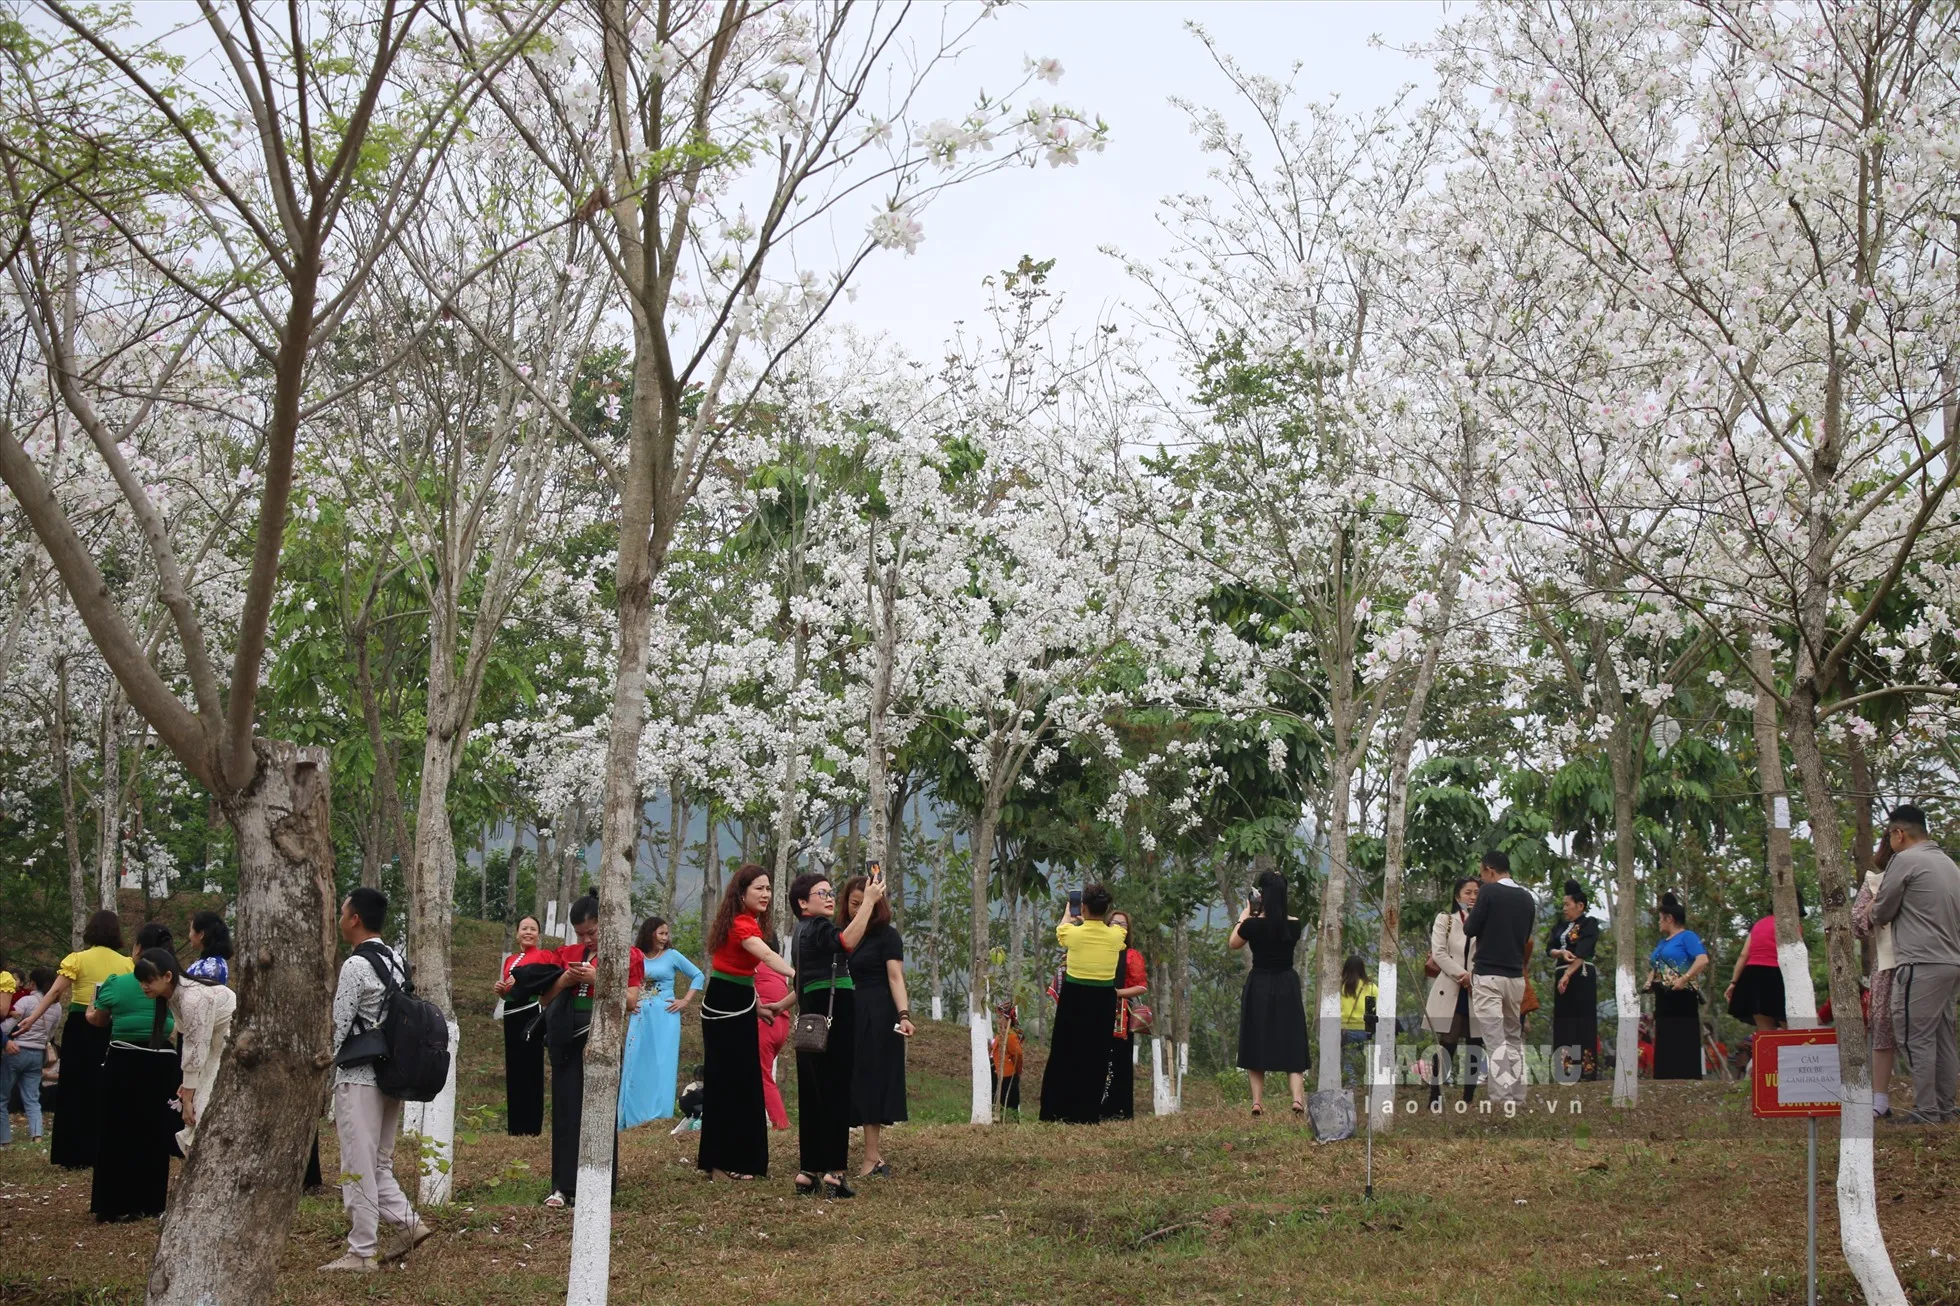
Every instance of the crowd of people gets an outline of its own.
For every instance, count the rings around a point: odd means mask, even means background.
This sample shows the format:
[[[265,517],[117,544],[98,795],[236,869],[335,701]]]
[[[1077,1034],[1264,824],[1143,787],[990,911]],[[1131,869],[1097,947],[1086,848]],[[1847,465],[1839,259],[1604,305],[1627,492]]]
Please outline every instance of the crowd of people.
[[[167,1199],[171,1159],[187,1157],[195,1142],[198,1114],[209,1101],[220,1072],[237,1000],[228,985],[231,939],[223,917],[201,911],[192,918],[186,949],[195,957],[185,966],[169,926],[153,921],[142,925],[126,948],[122,919],[113,909],[91,914],[81,931],[83,947],[65,956],[57,967],[33,968],[23,984],[10,972],[0,968],[0,1146],[12,1143],[11,1101],[17,1093],[31,1141],[40,1141],[48,1114],[54,1123],[46,1133],[53,1165],[90,1173],[90,1210],[100,1223],[160,1216]],[[51,1080],[59,1085],[59,1110],[46,1097]]]
[[[849,1199],[860,1181],[891,1176],[884,1131],[907,1118],[906,1041],[914,1035],[902,945],[877,864],[837,886],[816,870],[790,882],[780,935],[776,889],[764,867],[747,864],[731,875],[706,938],[705,969],[677,951],[665,919],[643,921],[628,957],[628,1027],[614,1134],[672,1118],[698,1131],[698,1169],[740,1183],[768,1176],[768,1131],[790,1128],[777,1067],[792,1053],[798,1094],[796,1194]],[[24,1115],[30,1141],[44,1137],[44,1099],[60,1088],[49,1137],[52,1164],[91,1172],[91,1209],[101,1222],[157,1216],[165,1205],[172,1158],[187,1156],[222,1067],[234,1010],[229,929],[217,912],[196,913],[181,957],[168,926],[148,921],[126,946],[121,918],[105,909],[86,920],[79,950],[21,977],[0,966],[0,1100]],[[1955,1001],[1960,998],[1960,870],[1931,837],[1922,811],[1895,808],[1851,911],[1869,958],[1868,1018],[1876,1115],[1915,1125],[1955,1121]],[[1430,928],[1421,1024],[1436,1040],[1423,1068],[1433,1110],[1452,1081],[1468,1104],[1483,1086],[1497,1105],[1524,1100],[1524,1018],[1538,1003],[1531,979],[1539,903],[1492,850],[1475,876],[1458,879]],[[369,1271],[430,1235],[392,1172],[403,1102],[380,1085],[373,1058],[349,1055],[360,1035],[383,1027],[394,995],[411,987],[408,965],[385,941],[389,902],[378,889],[356,888],[341,902],[339,930],[349,949],[333,993],[333,1117],[349,1231],[346,1253],[325,1269]],[[586,895],[570,910],[571,943],[546,949],[536,919],[522,919],[492,987],[504,1033],[507,1130],[517,1136],[543,1133],[546,1071],[551,1084],[551,1209],[577,1204],[587,1045],[598,988],[598,899]],[[1053,933],[1064,960],[1055,977],[1053,1035],[1039,1090],[1040,1119],[1077,1125],[1134,1116],[1135,1037],[1152,1029],[1147,966],[1108,887],[1092,883],[1071,898]],[[1296,959],[1303,935],[1283,875],[1264,871],[1229,936],[1229,949],[1251,951],[1241,996],[1237,1062],[1248,1074],[1254,1116],[1264,1114],[1267,1075],[1286,1075],[1294,1115],[1305,1115],[1310,1033]],[[1661,894],[1645,984],[1654,1001],[1642,1048],[1655,1078],[1701,1078],[1705,1043],[1701,988],[1711,957],[1679,895]],[[1543,949],[1558,1080],[1599,1076],[1597,921],[1583,884],[1567,879]],[[1773,915],[1752,925],[1723,992],[1731,1015],[1755,1031],[1779,1029],[1789,1020]],[[1348,958],[1339,993],[1342,1052],[1358,1062],[1384,1012],[1362,957]],[[1000,1003],[989,1055],[996,1104],[1018,1113],[1027,1049],[1013,1000]],[[704,1059],[695,1082],[679,1093],[682,1019],[700,1018]],[[1914,1109],[1893,1113],[1888,1090],[1899,1057],[1912,1073]],[[11,1113],[0,1110],[0,1146],[12,1141]],[[851,1164],[852,1131],[863,1138],[857,1166]]]

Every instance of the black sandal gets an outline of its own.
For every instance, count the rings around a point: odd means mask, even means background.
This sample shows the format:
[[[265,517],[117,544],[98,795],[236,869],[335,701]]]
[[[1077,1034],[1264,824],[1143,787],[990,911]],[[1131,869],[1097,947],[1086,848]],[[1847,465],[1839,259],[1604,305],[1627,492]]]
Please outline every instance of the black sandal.
[[[873,1178],[891,1178],[893,1173],[890,1163],[882,1161],[859,1176],[860,1179]]]
[[[1263,1113],[1263,1104],[1254,1104],[1251,1109],[1252,1116],[1256,1119],[1262,1117]]]
[[[793,1186],[798,1197],[813,1197],[819,1193],[820,1187],[817,1177],[807,1172],[798,1171],[793,1178]]]
[[[834,1179],[828,1175],[824,1176],[822,1181],[825,1194],[828,1198],[837,1199],[851,1198],[856,1196],[856,1190],[848,1186],[841,1174]]]
[[[1302,1116],[1306,1115],[1306,1107],[1303,1102],[1296,1100],[1291,1104],[1291,1110],[1295,1115]]]

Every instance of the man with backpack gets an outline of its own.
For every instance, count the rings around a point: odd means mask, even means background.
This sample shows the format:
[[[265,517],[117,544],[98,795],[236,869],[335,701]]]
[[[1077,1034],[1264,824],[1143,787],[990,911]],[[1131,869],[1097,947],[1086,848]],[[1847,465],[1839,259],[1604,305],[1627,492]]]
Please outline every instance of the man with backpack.
[[[414,1212],[393,1174],[393,1157],[404,1098],[384,1092],[378,1080],[377,1057],[358,1055],[386,1029],[390,999],[408,984],[401,958],[380,939],[388,907],[387,897],[376,888],[355,888],[341,904],[340,934],[353,950],[340,969],[332,1009],[335,1050],[334,1116],[340,1147],[343,1202],[351,1223],[347,1254],[321,1268],[325,1271],[372,1272],[379,1268],[378,1225],[383,1217],[398,1230],[386,1249],[389,1258],[404,1254],[433,1233]]]

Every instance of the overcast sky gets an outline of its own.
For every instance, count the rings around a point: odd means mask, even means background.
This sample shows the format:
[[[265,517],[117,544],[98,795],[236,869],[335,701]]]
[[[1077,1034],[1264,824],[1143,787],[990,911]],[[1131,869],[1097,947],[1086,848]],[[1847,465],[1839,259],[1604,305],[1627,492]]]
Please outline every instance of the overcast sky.
[[[1281,78],[1298,61],[1297,89],[1308,100],[1338,95],[1343,106],[1355,112],[1385,103],[1403,84],[1427,82],[1423,67],[1394,48],[1420,41],[1436,29],[1445,12],[1440,2],[1176,3],[1129,0],[1037,0],[1003,11],[981,27],[969,52],[939,83],[950,114],[979,87],[997,93],[1021,80],[1023,57],[1056,57],[1065,70],[1058,88],[1037,84],[1044,98],[1101,114],[1111,127],[1108,149],[1074,167],[1016,170],[948,193],[922,216],[926,237],[913,255],[884,251],[861,271],[855,302],[839,305],[841,317],[869,330],[886,332],[916,356],[934,358],[954,319],[977,317],[985,302],[981,279],[1028,255],[1059,260],[1049,286],[1067,292],[1067,323],[1081,328],[1114,309],[1128,291],[1128,280],[1102,245],[1151,259],[1169,247],[1157,220],[1158,201],[1169,193],[1203,188],[1208,165],[1170,95],[1225,108],[1232,91],[1185,24],[1200,21],[1223,49],[1250,70]]]

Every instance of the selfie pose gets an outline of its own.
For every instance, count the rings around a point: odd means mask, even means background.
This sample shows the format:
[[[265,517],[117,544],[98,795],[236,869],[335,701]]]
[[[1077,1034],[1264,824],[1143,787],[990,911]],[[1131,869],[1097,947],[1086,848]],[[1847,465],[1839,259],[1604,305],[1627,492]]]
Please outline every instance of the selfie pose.
[[[1069,909],[1056,928],[1056,941],[1066,952],[1064,976],[1058,995],[1051,1050],[1041,1083],[1040,1120],[1095,1124],[1100,1120],[1110,1062],[1110,1043],[1117,1012],[1117,966],[1125,945],[1124,932],[1106,923],[1113,900],[1107,887],[1093,883],[1070,897]]]
[[[1304,930],[1300,921],[1287,915],[1287,890],[1284,876],[1270,870],[1259,875],[1256,890],[1227,942],[1233,951],[1251,947],[1253,962],[1242,991],[1237,1064],[1248,1072],[1254,1116],[1262,1115],[1265,1075],[1270,1072],[1288,1074],[1294,1112],[1305,1112],[1304,1074],[1309,1060],[1309,1044],[1302,989],[1292,962]]]
[[[768,1174],[767,1124],[760,1062],[755,974],[762,965],[787,978],[793,968],[764,941],[773,935],[771,908],[773,893],[768,872],[752,862],[739,867],[728,884],[708,936],[709,974],[701,1005],[704,1053],[701,1124],[696,1167],[708,1173],[746,1181]]]
[[[789,899],[798,921],[792,944],[799,1015],[791,1043],[796,1047],[800,1168],[794,1181],[798,1196],[809,1196],[821,1191],[837,1199],[856,1195],[846,1179],[851,1121],[851,1088],[856,1046],[855,992],[848,958],[864,938],[874,910],[885,902],[882,875],[866,879],[857,912],[841,928],[833,917],[836,895],[826,875],[809,871],[792,882]]]
[[[881,895],[874,904],[864,936],[850,954],[849,967],[856,1011],[856,1053],[852,1071],[850,1123],[864,1129],[864,1151],[859,1177],[890,1177],[891,1170],[882,1153],[883,1128],[908,1119],[905,1072],[905,1041],[914,1033],[903,967],[903,942],[893,922],[888,901]],[[840,894],[836,920],[841,925],[855,919],[863,907],[870,878],[861,875],[846,881]],[[881,867],[872,862],[871,872],[878,877]]]

